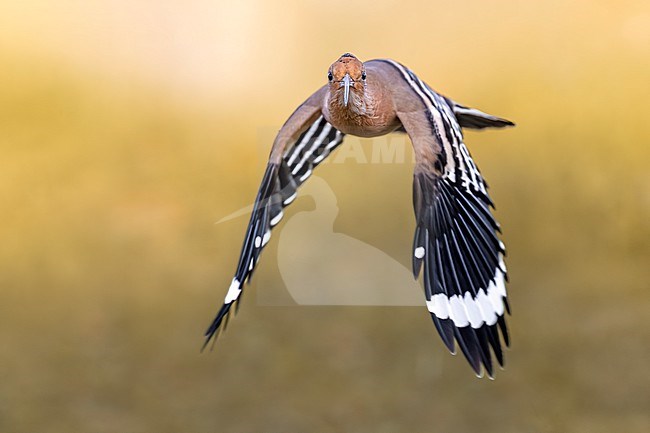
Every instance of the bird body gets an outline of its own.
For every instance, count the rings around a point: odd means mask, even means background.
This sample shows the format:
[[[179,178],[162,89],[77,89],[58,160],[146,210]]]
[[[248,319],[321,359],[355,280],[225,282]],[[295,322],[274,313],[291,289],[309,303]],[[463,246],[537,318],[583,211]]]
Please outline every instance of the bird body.
[[[206,344],[216,335],[223,320],[227,319],[232,305],[239,300],[244,281],[250,279],[262,249],[270,239],[271,230],[282,218],[284,208],[295,199],[298,187],[309,178],[312,172],[342,141],[346,134],[367,137],[381,136],[396,131],[406,132],[413,144],[415,159],[413,195],[416,224],[412,257],[413,273],[416,279],[423,273],[425,302],[435,326],[448,349],[455,354],[456,342],[478,376],[485,370],[491,378],[493,374],[492,353],[503,366],[502,340],[508,346],[509,338],[504,313],[509,310],[505,286],[507,275],[504,262],[505,246],[497,237],[501,229],[489,210],[493,205],[487,191],[487,185],[464,143],[462,128],[511,127],[512,122],[457,103],[435,92],[406,67],[392,60],[384,59],[362,62],[347,52],[329,67],[328,82],[298,107],[281,128],[273,144],[267,168],[255,202],[236,272],[223,305],[206,333]]]

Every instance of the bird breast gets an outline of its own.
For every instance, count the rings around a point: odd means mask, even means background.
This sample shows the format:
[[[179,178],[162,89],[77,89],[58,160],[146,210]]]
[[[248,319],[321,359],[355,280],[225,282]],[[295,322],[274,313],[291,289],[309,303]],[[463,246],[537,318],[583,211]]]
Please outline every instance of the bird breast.
[[[344,107],[342,95],[337,92],[330,93],[324,104],[323,111],[326,120],[343,133],[364,137],[373,137],[387,134],[395,130],[400,124],[390,103],[384,98],[378,97],[367,90],[363,93],[351,91],[348,105]]]

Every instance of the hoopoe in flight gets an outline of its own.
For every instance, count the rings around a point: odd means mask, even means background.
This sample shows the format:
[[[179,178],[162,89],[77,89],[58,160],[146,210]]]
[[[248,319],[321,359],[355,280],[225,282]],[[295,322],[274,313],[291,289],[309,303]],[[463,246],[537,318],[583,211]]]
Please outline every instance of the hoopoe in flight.
[[[206,333],[206,345],[213,338],[241,295],[244,281],[250,279],[263,247],[269,242],[271,230],[283,218],[283,209],[295,199],[298,187],[309,178],[313,171],[342,141],[346,134],[364,137],[374,137],[396,132],[405,132],[412,142],[415,156],[413,191],[416,225],[412,255],[413,274],[417,279],[422,272],[426,306],[446,347],[454,354],[456,342],[476,374],[481,376],[483,368],[493,378],[492,352],[501,367],[504,361],[501,340],[508,346],[509,338],[504,314],[509,311],[505,285],[507,277],[504,261],[505,247],[498,236],[500,229],[490,210],[493,205],[487,191],[487,185],[464,143],[462,128],[477,129],[512,126],[512,122],[462,105],[434,91],[409,69],[396,61],[385,59],[363,62],[347,52],[329,67],[328,82],[299,106],[282,127],[274,140],[268,164],[257,195],[236,272],[221,308]]]

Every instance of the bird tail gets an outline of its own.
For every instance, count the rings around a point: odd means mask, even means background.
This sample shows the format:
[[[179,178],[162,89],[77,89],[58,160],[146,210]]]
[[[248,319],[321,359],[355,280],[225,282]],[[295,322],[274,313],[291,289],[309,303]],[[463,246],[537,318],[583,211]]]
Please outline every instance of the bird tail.
[[[456,117],[461,127],[471,129],[500,128],[516,125],[514,123],[506,119],[491,115],[483,112],[479,110],[461,105],[452,100],[448,100],[449,105],[451,106]]]

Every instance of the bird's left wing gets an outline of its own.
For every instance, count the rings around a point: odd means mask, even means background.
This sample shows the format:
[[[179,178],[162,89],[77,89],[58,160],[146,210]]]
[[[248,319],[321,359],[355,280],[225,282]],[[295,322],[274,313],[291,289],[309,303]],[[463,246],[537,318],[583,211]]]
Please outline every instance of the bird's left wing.
[[[283,216],[283,209],[295,199],[298,187],[311,175],[313,169],[318,165],[342,142],[344,135],[325,120],[321,112],[321,102],[326,89],[323,87],[303,103],[291,116],[279,131],[274,142],[267,167],[256,198],[235,274],[222,306],[206,332],[205,347],[218,332],[222,323],[227,321],[232,305],[240,300],[244,281],[250,280],[263,248],[269,241],[272,228],[277,225]]]
[[[453,354],[456,341],[478,376],[483,366],[490,377],[493,373],[491,347],[499,364],[504,365],[500,336],[508,346],[509,340],[504,314],[509,309],[506,296],[505,282],[507,277],[504,261],[505,247],[498,237],[499,226],[489,210],[493,205],[487,191],[487,185],[464,144],[461,125],[448,101],[425,84],[409,69],[394,61],[382,60],[383,64],[390,66],[401,84],[396,83],[397,114],[413,144],[416,160],[413,189],[414,208],[416,216],[416,229],[413,248],[413,270],[416,277],[423,271],[426,303],[434,323],[446,346]]]

